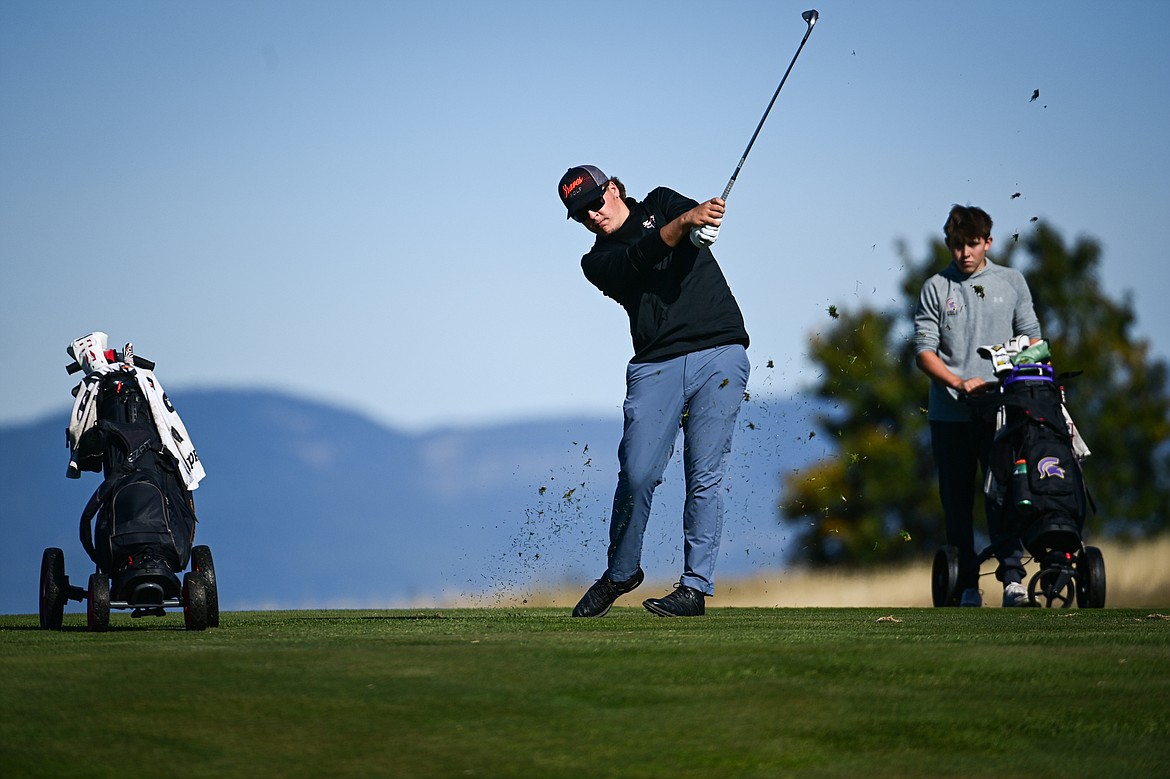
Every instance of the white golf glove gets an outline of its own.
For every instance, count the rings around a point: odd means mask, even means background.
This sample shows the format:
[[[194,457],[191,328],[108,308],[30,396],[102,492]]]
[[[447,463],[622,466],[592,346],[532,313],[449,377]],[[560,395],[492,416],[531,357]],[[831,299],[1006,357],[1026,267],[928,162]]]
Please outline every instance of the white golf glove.
[[[698,247],[704,247],[712,245],[718,238],[720,227],[712,225],[704,225],[704,226],[693,228],[690,232],[690,239],[693,244]]]

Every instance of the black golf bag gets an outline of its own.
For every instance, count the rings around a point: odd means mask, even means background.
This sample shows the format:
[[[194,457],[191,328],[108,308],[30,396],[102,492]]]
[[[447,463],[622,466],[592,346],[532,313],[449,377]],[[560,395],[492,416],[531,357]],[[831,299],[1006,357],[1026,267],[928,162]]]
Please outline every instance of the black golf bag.
[[[78,469],[103,473],[105,478],[88,503],[81,517],[81,543],[102,572],[113,576],[130,569],[159,568],[162,563],[172,573],[184,571],[190,559],[196,521],[191,493],[183,486],[176,459],[163,444],[150,409],[133,371],[116,370],[102,375],[97,395],[97,422],[82,435],[77,448]]]
[[[993,446],[990,467],[1003,496],[1007,530],[1011,535],[1020,537],[1026,549],[1039,560],[1053,551],[1075,554],[1081,550],[1082,533],[1090,501],[1065,412],[1062,388],[1057,384],[1052,367],[1045,364],[1024,364],[1015,367],[1002,383],[1002,391],[997,400],[1002,409],[1002,421]]]

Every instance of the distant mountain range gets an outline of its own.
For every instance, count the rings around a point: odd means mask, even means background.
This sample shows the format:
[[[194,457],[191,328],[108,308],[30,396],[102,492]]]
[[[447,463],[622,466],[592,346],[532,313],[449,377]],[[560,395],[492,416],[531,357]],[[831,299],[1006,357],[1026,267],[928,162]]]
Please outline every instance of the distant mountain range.
[[[582,590],[603,571],[609,506],[616,475],[621,418],[569,418],[403,434],[346,411],[276,392],[202,391],[171,393],[209,474],[195,494],[199,523],[196,542],[210,545],[214,555],[222,609],[425,607],[459,602],[486,606],[563,585]],[[62,547],[71,583],[82,586],[94,568],[78,541],[78,517],[101,475],[86,472],[79,481],[66,479],[65,430],[69,397],[65,396],[61,415],[0,430],[0,613],[36,613],[40,557],[45,546]],[[782,568],[791,556],[778,513],[781,474],[825,455],[824,446],[809,437],[814,409],[803,401],[753,397],[742,408],[728,479],[728,507],[719,575]],[[643,564],[649,578],[665,582],[681,572],[681,440],[657,495]]]

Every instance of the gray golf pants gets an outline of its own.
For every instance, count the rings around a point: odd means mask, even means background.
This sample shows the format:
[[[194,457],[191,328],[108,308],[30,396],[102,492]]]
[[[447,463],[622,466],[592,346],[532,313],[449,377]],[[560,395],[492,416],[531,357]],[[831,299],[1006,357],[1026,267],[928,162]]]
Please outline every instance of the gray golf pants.
[[[680,426],[684,437],[683,457],[686,491],[683,518],[684,569],[680,583],[709,595],[714,595],[714,572],[723,526],[723,474],[750,369],[744,346],[732,345],[703,350],[659,363],[630,364],[627,369],[627,391],[624,407],[624,432],[619,448],[619,472],[611,516],[607,577],[622,582],[635,574],[641,562],[643,539],[650,514],[653,494],[672,455]]]

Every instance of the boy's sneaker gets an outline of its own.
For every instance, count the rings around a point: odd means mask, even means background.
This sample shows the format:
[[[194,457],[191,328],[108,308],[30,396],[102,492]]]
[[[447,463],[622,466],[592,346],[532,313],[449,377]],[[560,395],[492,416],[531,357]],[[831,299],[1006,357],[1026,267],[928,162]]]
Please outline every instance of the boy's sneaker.
[[[684,585],[680,582],[673,592],[661,598],[651,598],[643,602],[644,607],[651,612],[664,617],[687,617],[703,615],[705,610],[705,594],[695,589]]]
[[[1020,583],[1009,583],[1004,588],[1003,601],[1002,603],[1003,607],[1026,607],[1032,605],[1032,601],[1025,587]]]
[[[644,571],[639,567],[634,575],[625,581],[617,582],[610,579],[604,574],[585,593],[572,612],[572,617],[602,617],[606,615],[618,597],[635,589],[641,584],[644,578]]]
[[[976,588],[969,588],[964,590],[959,603],[960,607],[981,607],[982,601],[980,591]]]

